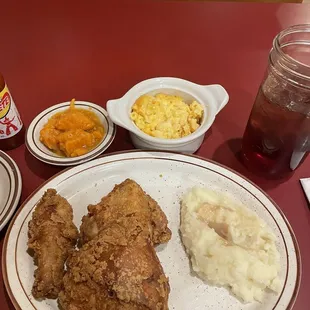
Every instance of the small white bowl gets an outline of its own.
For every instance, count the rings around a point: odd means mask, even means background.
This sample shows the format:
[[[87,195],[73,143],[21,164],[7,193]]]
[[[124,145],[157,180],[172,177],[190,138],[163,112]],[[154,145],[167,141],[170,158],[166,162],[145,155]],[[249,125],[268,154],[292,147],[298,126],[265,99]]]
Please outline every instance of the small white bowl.
[[[113,122],[129,131],[133,143],[136,148],[143,149],[165,150],[188,153],[192,153],[196,152],[202,143],[206,132],[210,127],[214,121],[216,114],[227,104],[229,97],[225,89],[220,85],[209,85],[205,86],[196,84],[179,78],[163,77],[159,77],[143,81],[137,84],[128,91],[122,98],[107,101],[107,110],[110,117]],[[145,94],[154,95],[158,93],[162,93],[182,96],[187,104],[194,100],[198,101],[204,107],[204,115],[200,126],[196,131],[189,135],[178,139],[166,139],[153,137],[146,134],[138,128],[130,118],[130,114],[134,103],[140,96]]]
[[[82,101],[75,101],[75,106],[80,109],[90,110],[95,113],[103,125],[105,130],[105,134],[103,139],[100,144],[91,151],[81,156],[73,157],[72,158],[59,156],[46,147],[40,140],[40,131],[52,116],[69,108],[71,102],[66,102],[55,105],[45,110],[35,117],[28,128],[26,134],[26,146],[32,155],[41,161],[52,165],[65,166],[77,165],[90,160],[100,155],[110,146],[114,139],[116,134],[116,127],[108,116],[108,114],[105,109],[93,103]]]

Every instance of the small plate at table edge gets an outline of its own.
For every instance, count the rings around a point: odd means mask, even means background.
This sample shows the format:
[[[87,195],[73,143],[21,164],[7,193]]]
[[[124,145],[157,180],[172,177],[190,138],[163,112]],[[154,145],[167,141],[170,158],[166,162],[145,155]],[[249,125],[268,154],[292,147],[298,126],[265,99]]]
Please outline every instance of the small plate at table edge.
[[[20,199],[22,188],[22,179],[20,171],[16,163],[8,154],[3,151],[0,150],[0,157],[11,167],[14,178],[13,182],[14,189],[13,199],[11,200],[10,205],[7,211],[4,215],[5,216],[0,216],[0,231],[3,229],[10,219],[18,205]]]

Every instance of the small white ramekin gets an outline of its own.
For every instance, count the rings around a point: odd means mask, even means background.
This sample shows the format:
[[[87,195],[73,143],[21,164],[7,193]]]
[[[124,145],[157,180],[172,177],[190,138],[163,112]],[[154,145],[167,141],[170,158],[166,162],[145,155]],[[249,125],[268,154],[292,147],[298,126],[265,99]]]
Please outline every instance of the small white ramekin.
[[[210,127],[214,121],[217,114],[227,103],[229,99],[228,92],[220,85],[199,85],[179,78],[163,77],[159,77],[146,80],[139,83],[132,87],[122,98],[107,101],[107,109],[110,119],[116,124],[128,130],[130,134],[133,143],[136,148],[154,150],[165,150],[188,153],[192,153],[196,152],[202,143],[206,132]],[[147,94],[154,95],[158,93],[162,93],[174,95],[178,95],[184,98],[185,102],[189,103],[195,100],[202,104],[204,109],[204,115],[200,127],[193,133],[180,139],[166,139],[153,137],[146,134],[138,128],[130,118],[132,107],[136,100],[142,95]]]

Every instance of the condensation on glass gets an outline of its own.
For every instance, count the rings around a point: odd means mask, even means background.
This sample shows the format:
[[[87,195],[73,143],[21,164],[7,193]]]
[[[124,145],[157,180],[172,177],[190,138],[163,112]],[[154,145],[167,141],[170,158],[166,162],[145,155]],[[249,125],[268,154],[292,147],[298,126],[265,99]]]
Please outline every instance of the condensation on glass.
[[[242,153],[244,162],[250,169],[271,177],[281,177],[289,174],[295,170],[307,156],[310,149],[310,24],[308,25],[297,25],[284,30],[275,37],[269,56],[269,64],[264,78],[259,89],[244,135],[242,145]]]

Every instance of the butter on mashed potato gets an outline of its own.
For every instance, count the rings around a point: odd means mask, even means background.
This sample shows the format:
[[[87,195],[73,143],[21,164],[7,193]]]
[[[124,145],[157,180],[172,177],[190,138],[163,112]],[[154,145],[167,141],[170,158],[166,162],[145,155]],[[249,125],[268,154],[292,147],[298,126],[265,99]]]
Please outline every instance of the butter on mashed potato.
[[[148,95],[143,95],[137,99],[132,108],[130,116],[138,128],[148,135],[155,137],[169,139],[174,139],[184,137],[196,131],[200,125],[204,111],[202,105],[195,100],[189,104],[186,103],[182,97],[160,93],[154,96]]]
[[[268,288],[275,292],[279,292],[280,282],[278,275],[280,268],[278,251],[275,244],[276,238],[267,225],[256,214],[227,196],[213,191],[201,188],[194,188],[183,197],[181,208],[181,224],[180,228],[183,242],[191,260],[193,270],[202,278],[207,280],[211,284],[229,287],[234,294],[245,302],[262,301],[265,289]]]

